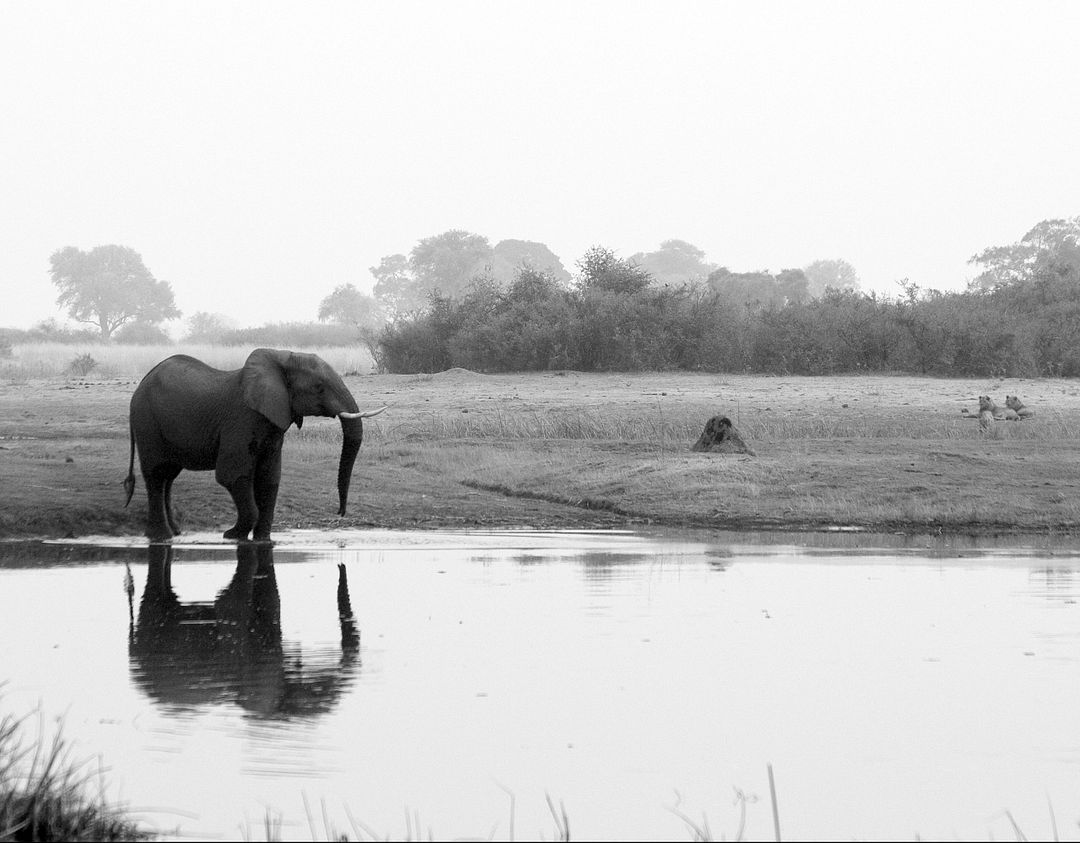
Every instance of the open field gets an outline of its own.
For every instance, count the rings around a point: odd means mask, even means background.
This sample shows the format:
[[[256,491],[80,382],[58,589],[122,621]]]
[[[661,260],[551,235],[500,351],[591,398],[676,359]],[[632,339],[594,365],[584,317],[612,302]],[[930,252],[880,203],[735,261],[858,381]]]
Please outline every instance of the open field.
[[[1080,533],[1080,383],[1069,380],[945,380],[902,376],[805,378],[669,373],[633,374],[548,373],[497,375],[452,370],[434,375],[349,375],[345,379],[364,410],[390,403],[390,410],[367,423],[346,517],[337,518],[334,482],[341,430],[335,420],[313,418],[286,437],[275,527],[586,527],[648,524],[708,528],[811,529],[854,526],[879,531]],[[124,509],[122,484],[128,464],[127,406],[140,375],[141,371],[102,376],[0,377],[0,537],[142,534],[146,499],[140,478],[131,508]],[[184,472],[173,493],[187,529],[226,529],[234,519],[231,500],[209,473]],[[710,415],[726,413],[757,452],[757,456],[691,453],[689,449]],[[1002,405],[1006,394],[1019,394],[1038,414],[1032,421],[995,423],[986,434],[960,410],[977,411],[977,395],[989,393]]]
[[[173,354],[182,353],[196,357],[217,368],[232,369],[242,366],[252,347],[202,344],[186,344],[182,346],[98,344],[33,343],[13,345],[11,357],[0,358],[0,383],[71,377],[91,376],[95,378],[140,378],[159,361]],[[318,354],[342,373],[366,374],[373,369],[371,356],[364,347],[307,347],[295,349]],[[87,369],[88,358],[92,360],[92,368]]]

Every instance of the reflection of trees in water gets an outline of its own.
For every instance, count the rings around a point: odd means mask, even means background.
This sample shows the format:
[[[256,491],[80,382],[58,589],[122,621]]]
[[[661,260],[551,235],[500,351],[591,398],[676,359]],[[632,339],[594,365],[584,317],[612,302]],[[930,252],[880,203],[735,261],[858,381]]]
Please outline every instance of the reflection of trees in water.
[[[734,556],[730,549],[718,547],[707,548],[704,554],[710,569],[721,572],[726,570],[734,560]]]
[[[610,581],[619,568],[653,560],[656,558],[648,554],[635,553],[603,552],[599,551],[583,553],[579,558],[583,573],[586,581],[593,583]]]
[[[1028,582],[1041,587],[1038,589],[1043,592],[1048,599],[1068,603],[1076,603],[1077,595],[1077,584],[1078,572],[1075,567],[1047,566],[1029,569]]]
[[[658,558],[652,555],[640,553],[625,553],[614,551],[594,551],[568,557],[561,554],[525,553],[512,557],[515,563],[522,566],[535,566],[570,560],[581,565],[587,579],[609,579],[616,568]]]
[[[339,565],[337,604],[341,633],[341,652],[305,652],[299,645],[283,643],[280,620],[280,600],[270,543],[240,543],[236,550],[237,565],[230,582],[212,602],[180,603],[171,585],[172,546],[164,544],[149,545],[147,582],[129,637],[129,660],[134,681],[151,699],[168,706],[191,708],[231,701],[256,717],[279,718],[314,716],[330,711],[354,681],[359,668],[359,633],[351,608],[344,565]]]
[[[685,557],[677,553],[639,553],[594,551],[574,557],[574,561],[580,563],[587,581],[594,583],[608,581],[615,577],[618,569],[646,563],[651,565],[682,564]],[[708,564],[713,570],[722,571],[726,570],[733,560],[733,554],[727,548],[709,548],[704,553]],[[512,561],[522,566],[533,566],[562,561],[565,557],[540,554],[526,553],[514,557]]]

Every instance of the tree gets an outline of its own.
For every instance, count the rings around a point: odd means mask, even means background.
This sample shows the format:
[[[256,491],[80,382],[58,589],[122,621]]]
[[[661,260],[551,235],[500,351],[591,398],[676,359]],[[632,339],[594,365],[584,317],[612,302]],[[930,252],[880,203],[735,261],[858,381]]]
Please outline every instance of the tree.
[[[142,346],[155,345],[172,345],[173,341],[170,335],[158,324],[139,321],[127,322],[114,332],[112,338],[117,344]]]
[[[555,297],[565,290],[552,273],[542,270],[523,266],[518,271],[506,292],[507,300],[512,303],[519,303],[534,304]]]
[[[427,304],[427,296],[421,289],[410,267],[408,258],[402,254],[395,254],[381,258],[379,265],[368,269],[376,280],[373,291],[375,298],[388,318],[394,320],[423,312]]]
[[[703,280],[718,267],[714,264],[706,262],[704,251],[685,241],[674,238],[661,242],[659,250],[647,253],[640,252],[631,256],[629,260],[651,275],[657,283],[678,283],[690,280]]]
[[[376,299],[357,290],[351,282],[337,287],[319,303],[318,320],[324,322],[329,321],[348,326],[355,330],[359,338],[371,354],[377,368],[383,370],[382,352],[379,343],[379,335],[386,322],[384,312]]]
[[[543,273],[561,284],[568,284],[571,278],[570,274],[563,265],[561,259],[544,244],[539,242],[513,239],[505,239],[494,245],[489,270],[490,277],[504,286],[511,284],[523,269],[531,270]]]
[[[720,300],[730,306],[740,306],[752,311],[771,306],[782,306],[785,302],[785,294],[780,288],[776,279],[767,271],[740,273],[733,273],[725,267],[721,267],[708,274],[707,285],[720,296]]]
[[[77,321],[97,325],[103,340],[107,341],[119,326],[136,321],[150,325],[180,317],[181,313],[175,306],[173,292],[168,282],[156,280],[143,263],[141,256],[130,247],[106,244],[85,252],[71,246],[57,251],[50,257],[52,282],[61,290],[56,304],[67,309],[69,316]]]
[[[183,338],[185,342],[212,343],[220,343],[226,334],[237,327],[236,322],[223,314],[198,311],[187,319],[187,330]]]
[[[807,266],[803,270],[808,281],[808,296],[815,298],[821,296],[827,288],[831,288],[843,291],[857,291],[860,287],[860,280],[854,267],[846,261],[841,259],[824,259],[815,261]]]
[[[577,263],[579,269],[578,286],[582,291],[599,290],[621,294],[633,294],[644,290],[652,281],[650,274],[630,260],[618,258],[612,250],[599,246],[592,246]]]
[[[379,304],[373,297],[360,292],[353,284],[349,283],[337,287],[319,303],[318,320],[324,322],[330,321],[351,326],[361,331],[376,329],[385,321]]]
[[[798,303],[806,301],[809,297],[809,280],[804,270],[796,268],[794,269],[782,269],[776,277],[777,288],[786,301],[790,303]]]
[[[1069,219],[1045,220],[1037,224],[1023,236],[1019,242],[1006,246],[988,247],[970,259],[969,263],[980,265],[985,268],[970,284],[972,289],[985,291],[999,287],[1029,282],[1041,275],[1080,276],[1080,216]]]
[[[410,251],[409,267],[424,295],[437,291],[446,296],[454,297],[462,293],[476,275],[483,273],[491,264],[493,251],[486,237],[461,230],[452,230],[423,239]]]
[[[505,288],[511,284],[523,268],[545,273],[561,284],[568,284],[571,277],[558,257],[545,244],[534,241],[507,239],[492,247],[485,236],[455,229],[419,240],[408,255],[396,254],[383,257],[378,266],[369,268],[376,281],[372,292],[386,318],[392,321],[419,315],[429,310],[433,295],[450,299],[463,297],[476,282],[485,279]]]

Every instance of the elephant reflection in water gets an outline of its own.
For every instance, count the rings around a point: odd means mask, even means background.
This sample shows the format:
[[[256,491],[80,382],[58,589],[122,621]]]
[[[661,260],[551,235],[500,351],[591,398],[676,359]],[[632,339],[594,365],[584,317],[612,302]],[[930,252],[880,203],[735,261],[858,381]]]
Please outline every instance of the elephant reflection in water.
[[[134,682],[153,700],[179,709],[231,701],[258,718],[282,718],[314,716],[329,712],[353,682],[359,669],[359,633],[351,608],[344,565],[338,565],[337,605],[341,631],[341,656],[330,659],[307,656],[308,667],[298,645],[283,644],[280,620],[280,598],[275,575],[271,543],[246,543],[237,545],[237,565],[231,580],[212,602],[180,603],[171,585],[172,546],[152,543],[148,551],[148,575],[136,618],[129,631],[129,656]]]

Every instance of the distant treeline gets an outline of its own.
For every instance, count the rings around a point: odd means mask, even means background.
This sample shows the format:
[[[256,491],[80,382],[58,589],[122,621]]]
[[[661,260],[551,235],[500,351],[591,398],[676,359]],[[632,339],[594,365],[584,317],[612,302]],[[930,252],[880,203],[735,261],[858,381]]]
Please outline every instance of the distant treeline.
[[[357,345],[357,331],[351,326],[336,323],[300,322],[266,324],[258,327],[240,328],[221,328],[215,331],[195,332],[189,331],[181,341],[228,346],[250,345],[287,348],[341,346]],[[115,332],[110,340],[104,340],[97,329],[81,329],[60,325],[52,319],[29,329],[0,328],[0,353],[16,344],[57,343],[76,345],[90,345],[110,342],[123,345],[171,345],[173,341],[168,334],[158,326],[139,323],[127,325]]]
[[[1016,243],[986,248],[970,259],[983,270],[963,292],[941,292],[900,280],[895,297],[862,292],[852,266],[841,260],[819,260],[803,269],[738,273],[705,261],[703,252],[685,241],[666,240],[659,250],[622,259],[608,249],[595,245],[577,262],[578,274],[571,275],[545,245],[528,241],[501,241],[492,248],[485,237],[456,230],[420,241],[409,255],[388,255],[372,272],[377,280],[374,297],[362,294],[351,284],[340,285],[319,304],[318,322],[293,322],[238,329],[222,315],[200,312],[191,316],[182,342],[283,347],[365,346],[381,371],[413,374],[461,367],[490,372],[568,369],[587,371],[689,370],[804,375],[899,372],[944,376],[1080,376],[1080,216],[1039,222]],[[0,330],[0,357],[15,344],[39,342],[167,344],[172,341],[157,323],[174,316],[171,288],[153,280],[133,250],[111,245],[85,254],[71,247],[55,253],[53,276],[74,319],[98,324],[97,330],[69,329],[49,320],[28,331]],[[112,277],[99,268],[126,258],[146,284],[112,289],[125,306],[106,309],[91,294]],[[146,285],[158,298],[143,296]]]
[[[657,287],[634,275],[634,265],[622,265],[618,277],[582,277],[582,282],[569,290],[541,272],[524,269],[508,288],[481,283],[459,298],[434,297],[425,313],[387,326],[379,338],[379,363],[387,372],[434,372],[457,366],[488,372],[564,369],[588,371],[683,370],[809,375],[899,372],[946,376],[1080,376],[1080,279],[1074,267],[1049,268],[1031,280],[985,289],[973,284],[966,292],[925,291],[904,281],[896,298],[833,288],[810,300],[786,300],[777,279],[760,272],[752,275],[712,274],[707,281]]]
[[[221,330],[212,336],[187,336],[184,340],[225,345],[256,345],[288,348],[366,345],[384,371],[399,373],[437,372],[456,366],[488,372],[568,369],[586,371],[688,370],[803,375],[898,372],[945,376],[1080,376],[1080,274],[1048,271],[1031,280],[985,289],[973,286],[965,292],[947,293],[904,284],[896,297],[833,288],[807,301],[789,301],[768,273],[713,275],[709,280],[657,286],[627,265],[622,278],[567,287],[543,272],[523,268],[508,288],[481,280],[459,297],[432,296],[427,310],[384,327],[375,335],[358,336],[357,327],[339,323],[290,322]],[[72,329],[47,323],[30,330],[0,329],[0,356],[14,344],[50,342],[90,345],[103,342],[98,331]],[[120,331],[112,338],[116,344],[171,344],[165,332]]]

